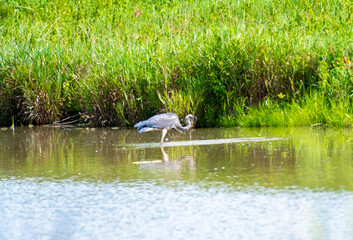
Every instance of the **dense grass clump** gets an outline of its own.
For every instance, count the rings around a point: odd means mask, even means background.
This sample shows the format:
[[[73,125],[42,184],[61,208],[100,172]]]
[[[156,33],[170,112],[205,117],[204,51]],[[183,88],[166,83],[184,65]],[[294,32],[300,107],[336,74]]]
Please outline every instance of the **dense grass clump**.
[[[81,1],[69,0],[0,0],[0,125],[10,124],[12,116],[20,123],[47,123],[78,112],[87,112],[91,117],[92,123],[103,126],[115,125],[128,126],[143,118],[159,112],[172,111],[181,116],[191,112],[198,116],[200,126],[257,126],[326,124],[336,126],[352,126],[352,108],[353,30],[352,17],[353,3],[349,1],[310,1],[306,0],[262,1],[258,0],[224,1],[125,1],[105,0],[101,1],[85,0]]]

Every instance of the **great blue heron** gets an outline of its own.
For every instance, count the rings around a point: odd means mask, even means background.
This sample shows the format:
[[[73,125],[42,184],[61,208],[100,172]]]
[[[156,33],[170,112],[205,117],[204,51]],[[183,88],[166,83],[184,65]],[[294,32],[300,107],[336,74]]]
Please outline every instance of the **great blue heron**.
[[[164,138],[168,130],[173,128],[179,131],[180,132],[184,132],[190,129],[192,125],[196,123],[197,119],[194,115],[190,114],[185,117],[184,120],[186,125],[185,127],[181,126],[179,119],[179,117],[174,113],[164,113],[152,117],[144,121],[142,121],[134,125],[134,127],[138,129],[139,133],[141,133],[149,131],[158,131],[156,130],[162,131],[161,145],[162,144],[163,145]]]

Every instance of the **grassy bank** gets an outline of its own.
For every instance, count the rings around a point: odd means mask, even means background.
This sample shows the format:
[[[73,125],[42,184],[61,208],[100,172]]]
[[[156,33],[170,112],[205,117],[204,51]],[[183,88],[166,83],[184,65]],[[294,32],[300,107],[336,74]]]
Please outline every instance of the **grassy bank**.
[[[349,1],[310,1],[306,0],[262,1],[258,0],[248,1],[124,1],[24,0],[20,1],[0,0],[0,125],[10,124],[13,115],[17,122],[43,124],[79,112],[89,113],[94,124],[105,126],[115,125],[128,126],[141,119],[163,111],[172,111],[181,116],[191,112],[198,116],[200,126],[287,126],[321,124],[336,126],[353,126],[352,85],[353,32],[352,21],[353,3]]]

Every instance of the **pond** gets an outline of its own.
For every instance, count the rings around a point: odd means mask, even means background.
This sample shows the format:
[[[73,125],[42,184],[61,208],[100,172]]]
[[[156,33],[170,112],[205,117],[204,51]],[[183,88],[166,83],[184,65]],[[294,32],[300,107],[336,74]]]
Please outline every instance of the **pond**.
[[[159,144],[161,133],[155,132],[139,134],[135,129],[120,130],[107,128],[60,129],[45,127],[22,128],[0,130],[0,240],[21,239],[352,239],[353,232],[353,130],[345,129],[303,128],[199,129],[183,134],[173,131],[168,132],[164,149]]]

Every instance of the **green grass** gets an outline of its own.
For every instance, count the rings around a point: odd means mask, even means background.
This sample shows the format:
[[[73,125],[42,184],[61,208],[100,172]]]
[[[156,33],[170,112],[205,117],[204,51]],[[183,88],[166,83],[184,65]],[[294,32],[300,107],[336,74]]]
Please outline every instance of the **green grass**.
[[[305,126],[319,126],[342,127],[353,127],[353,103],[348,99],[341,99],[341,101],[334,99],[329,100],[324,96],[316,93],[309,96],[303,97],[303,100],[295,101],[289,103],[285,102],[280,102],[267,99],[258,106],[256,107],[249,107],[245,112],[242,108],[236,115],[230,116],[222,117],[221,121],[221,125],[229,127],[237,126],[248,127],[282,127]]]
[[[94,124],[104,126],[116,125],[128,126],[141,119],[163,111],[174,111],[180,116],[192,113],[198,116],[200,127],[233,125],[242,126],[270,126],[305,125],[318,123],[336,126],[350,126],[352,85],[353,31],[352,17],[353,3],[349,1],[311,1],[305,0],[263,1],[257,0],[247,1],[127,1],[21,0],[0,0],[0,125],[10,124],[12,116],[20,123],[47,123],[78,112],[89,113]],[[337,115],[340,111],[332,110],[332,106],[343,107],[345,114]],[[313,111],[315,104],[324,108]],[[277,96],[281,93],[285,95],[283,100]]]

